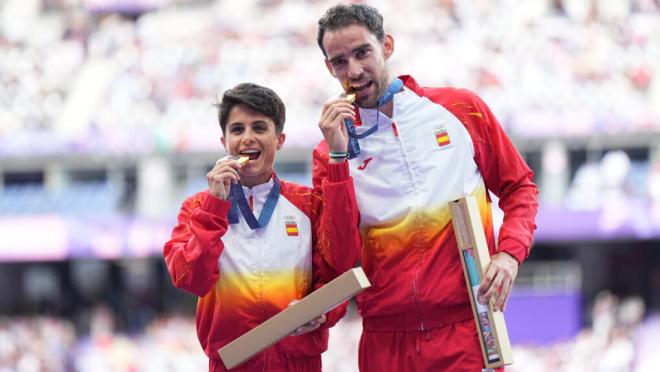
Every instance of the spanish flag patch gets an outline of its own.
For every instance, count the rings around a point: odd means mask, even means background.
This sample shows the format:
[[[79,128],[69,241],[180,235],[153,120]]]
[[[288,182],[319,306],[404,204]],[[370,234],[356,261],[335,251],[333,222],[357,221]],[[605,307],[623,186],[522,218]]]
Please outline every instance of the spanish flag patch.
[[[287,220],[286,222],[285,220],[285,225],[287,236],[298,236],[299,234],[299,230],[297,224],[295,220]]]
[[[436,140],[439,147],[443,147],[449,145],[451,142],[448,133],[446,129],[440,129],[442,130],[437,130],[435,133]]]

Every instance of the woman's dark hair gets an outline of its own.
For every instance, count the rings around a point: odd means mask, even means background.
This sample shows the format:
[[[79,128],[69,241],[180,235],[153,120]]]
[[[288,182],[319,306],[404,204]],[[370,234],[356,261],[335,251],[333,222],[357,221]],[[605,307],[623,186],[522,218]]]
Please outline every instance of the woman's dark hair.
[[[224,135],[229,114],[236,105],[243,105],[272,119],[275,125],[276,133],[278,134],[282,133],[285,120],[285,107],[280,97],[272,90],[266,87],[251,83],[241,83],[229,90],[225,91],[220,102],[216,104],[220,126]]]

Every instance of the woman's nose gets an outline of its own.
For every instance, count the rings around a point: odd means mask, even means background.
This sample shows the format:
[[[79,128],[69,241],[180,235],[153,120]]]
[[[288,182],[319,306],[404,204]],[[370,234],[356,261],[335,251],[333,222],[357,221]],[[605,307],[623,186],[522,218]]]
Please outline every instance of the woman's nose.
[[[247,129],[243,134],[241,141],[242,142],[249,142],[253,141],[255,137],[255,133],[250,129]]]

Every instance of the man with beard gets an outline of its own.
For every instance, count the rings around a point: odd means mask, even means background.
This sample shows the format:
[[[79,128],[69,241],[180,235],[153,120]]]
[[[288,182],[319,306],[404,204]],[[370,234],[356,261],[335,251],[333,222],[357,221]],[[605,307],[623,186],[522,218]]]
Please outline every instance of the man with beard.
[[[363,318],[363,330],[359,350],[360,371],[434,371],[481,370],[484,366],[480,345],[450,218],[448,202],[466,195],[476,196],[492,259],[479,288],[478,301],[484,304],[493,299],[495,310],[504,310],[518,267],[529,254],[535,223],[538,191],[532,180],[532,172],[522,159],[485,103],[472,92],[460,89],[422,87],[410,76],[391,77],[386,63],[394,51],[394,38],[384,32],[382,17],[375,8],[362,4],[332,6],[319,21],[318,40],[329,72],[339,81],[347,96],[331,99],[324,104],[319,124],[325,139],[314,150],[314,185],[318,191],[328,174],[328,161],[348,157],[355,187],[363,243],[361,261],[372,286],[357,297],[358,310]],[[496,249],[488,190],[497,195],[504,217]]]

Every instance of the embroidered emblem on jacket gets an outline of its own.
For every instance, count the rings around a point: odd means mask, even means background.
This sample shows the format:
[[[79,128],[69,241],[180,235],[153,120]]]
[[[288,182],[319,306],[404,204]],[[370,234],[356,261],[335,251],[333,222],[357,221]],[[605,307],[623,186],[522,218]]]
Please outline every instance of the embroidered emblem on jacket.
[[[438,146],[442,148],[447,146],[451,144],[451,141],[447,130],[443,124],[438,124],[433,127],[434,132],[436,140]]]
[[[295,217],[296,216],[285,216],[284,219],[287,236],[299,236],[299,231]]]

